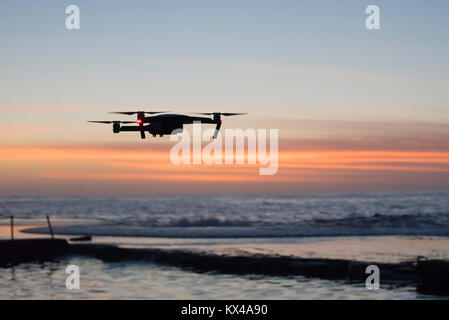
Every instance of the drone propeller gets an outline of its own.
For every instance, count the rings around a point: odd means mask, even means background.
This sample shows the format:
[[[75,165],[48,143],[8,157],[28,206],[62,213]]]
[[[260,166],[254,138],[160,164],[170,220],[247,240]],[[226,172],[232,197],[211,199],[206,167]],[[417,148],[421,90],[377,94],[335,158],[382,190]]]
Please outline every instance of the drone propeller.
[[[241,115],[245,115],[249,113],[230,113],[214,112],[210,112],[208,113],[194,113],[197,114],[206,115],[223,116],[228,116]]]
[[[166,113],[171,111],[126,111],[122,112],[120,111],[118,112],[109,112],[112,114],[122,114],[126,115],[141,114],[151,114]]]
[[[133,121],[88,121],[86,122],[97,123],[108,124],[121,123],[125,124],[136,123]]]

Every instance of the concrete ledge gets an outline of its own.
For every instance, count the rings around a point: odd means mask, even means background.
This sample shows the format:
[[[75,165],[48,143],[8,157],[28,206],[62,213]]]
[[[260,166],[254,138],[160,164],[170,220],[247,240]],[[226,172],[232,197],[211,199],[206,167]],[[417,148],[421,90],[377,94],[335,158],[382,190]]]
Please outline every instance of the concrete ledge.
[[[416,287],[418,292],[439,295],[449,295],[449,261],[435,260],[419,260],[415,262],[389,263],[364,262],[336,259],[305,258],[295,257],[262,255],[240,256],[233,256],[177,250],[170,250],[155,248],[121,248],[113,245],[101,244],[69,244],[65,239],[30,239],[28,240],[6,240],[0,241],[0,266],[7,266],[23,262],[30,262],[50,260],[61,255],[78,255],[91,257],[110,263],[121,261],[139,261],[173,266],[196,272],[211,272],[227,274],[254,274],[276,276],[295,276],[295,275],[364,284],[367,276],[365,272],[367,266],[371,264],[377,265],[381,272],[381,287],[412,286]]]
[[[69,253],[69,243],[64,239],[19,239],[17,240],[0,240],[0,266],[6,266],[23,262],[45,261],[50,260],[59,255]]]

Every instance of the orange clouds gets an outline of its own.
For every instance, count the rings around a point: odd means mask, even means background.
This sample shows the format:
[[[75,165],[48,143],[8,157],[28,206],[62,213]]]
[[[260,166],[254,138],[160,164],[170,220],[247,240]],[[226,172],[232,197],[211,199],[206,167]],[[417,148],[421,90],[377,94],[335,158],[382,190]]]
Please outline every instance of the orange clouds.
[[[319,151],[281,150],[279,154],[279,170],[275,176],[259,176],[259,165],[175,165],[170,162],[169,146],[164,150],[99,148],[93,147],[2,146],[0,150],[0,173],[3,178],[3,185],[0,192],[5,195],[22,190],[39,191],[58,186],[70,194],[84,193],[87,189],[96,194],[103,192],[117,194],[131,192],[134,185],[138,185],[141,190],[151,192],[156,188],[159,192],[168,193],[188,186],[186,192],[205,192],[212,182],[216,193],[223,189],[244,192],[250,190],[263,190],[271,192],[319,190],[346,189],[351,187],[356,190],[361,185],[375,189],[387,185],[397,187],[409,187],[412,182],[416,188],[425,187],[449,187],[449,152],[421,151],[323,150]]]

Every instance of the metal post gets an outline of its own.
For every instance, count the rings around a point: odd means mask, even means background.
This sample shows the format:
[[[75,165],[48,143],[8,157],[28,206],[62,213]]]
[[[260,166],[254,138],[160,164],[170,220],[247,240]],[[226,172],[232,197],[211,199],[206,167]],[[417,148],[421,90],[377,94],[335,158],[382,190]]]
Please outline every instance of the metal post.
[[[14,217],[12,216],[10,216],[11,221],[10,225],[11,223],[11,240],[14,240],[14,225],[13,221]]]
[[[48,215],[46,216],[47,220],[49,229],[51,235],[51,239],[55,238],[54,237],[52,228],[49,216]]]

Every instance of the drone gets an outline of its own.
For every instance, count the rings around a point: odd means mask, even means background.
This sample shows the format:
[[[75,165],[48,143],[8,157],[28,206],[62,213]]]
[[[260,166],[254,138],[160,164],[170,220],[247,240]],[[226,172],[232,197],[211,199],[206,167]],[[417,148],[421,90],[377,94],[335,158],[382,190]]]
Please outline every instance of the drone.
[[[193,116],[182,114],[178,114],[168,113],[171,111],[121,111],[119,112],[110,112],[111,114],[132,115],[137,115],[136,121],[87,121],[93,123],[112,124],[113,133],[116,133],[134,131],[139,132],[142,139],[146,138],[145,131],[154,136],[152,137],[167,135],[171,135],[174,130],[182,131],[185,124],[192,124],[196,122],[208,124],[215,124],[216,127],[213,139],[217,138],[222,123],[221,116],[227,116],[244,115],[248,113],[227,113],[221,112],[199,113],[191,113],[193,114],[204,115],[202,116]],[[125,125],[130,123],[137,124],[137,126]]]

